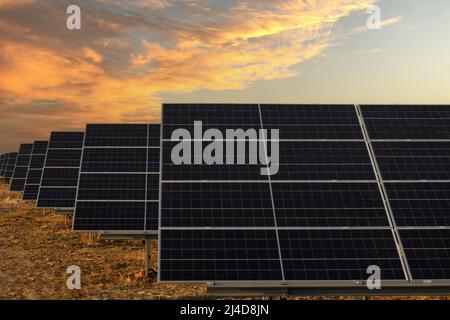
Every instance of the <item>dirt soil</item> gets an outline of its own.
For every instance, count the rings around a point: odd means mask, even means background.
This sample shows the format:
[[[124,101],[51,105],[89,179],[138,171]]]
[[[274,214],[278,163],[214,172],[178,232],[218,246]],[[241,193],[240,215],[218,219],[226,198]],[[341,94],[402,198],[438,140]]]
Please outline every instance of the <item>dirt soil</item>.
[[[6,185],[0,185],[0,299],[170,299],[206,299],[206,287],[201,285],[157,285],[155,272],[149,279],[144,276],[144,244],[140,241],[107,241],[95,236],[71,233],[69,220],[65,221],[65,216],[49,211],[35,209],[33,203],[25,203],[19,200],[19,194],[9,192]],[[66,284],[67,278],[66,269],[72,265],[80,266],[82,273],[82,290],[68,290]],[[157,271],[157,242],[152,241],[152,268]],[[413,297],[413,299],[446,299],[450,297]],[[337,297],[333,299],[360,299],[364,298]],[[317,297],[313,299],[332,299],[334,298]],[[399,296],[397,299],[407,299]]]

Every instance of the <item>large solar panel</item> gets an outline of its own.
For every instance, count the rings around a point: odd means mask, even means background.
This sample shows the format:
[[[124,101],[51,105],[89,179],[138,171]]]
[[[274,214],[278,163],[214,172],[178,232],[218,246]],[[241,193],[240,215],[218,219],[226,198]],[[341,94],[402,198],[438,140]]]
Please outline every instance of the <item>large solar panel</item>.
[[[384,199],[357,108],[351,105],[194,105],[167,104],[163,107],[162,126],[163,138],[162,142],[159,271],[158,275],[161,282],[202,282],[233,285],[237,282],[257,285],[292,286],[323,281],[354,285],[368,279],[367,268],[377,264],[383,271],[383,280],[406,284],[408,275],[401,257],[399,244]],[[194,121],[201,121],[204,129],[217,129],[225,134],[227,129],[279,130],[279,171],[271,176],[262,176],[260,169],[267,165],[268,154],[274,142],[273,133],[269,131],[257,137],[265,162],[257,165],[195,164],[175,164],[171,155],[178,142],[170,140],[175,129],[189,130],[193,148],[206,148],[212,141],[194,136]],[[214,142],[228,142],[216,138]]]
[[[38,197],[37,208],[51,208],[68,211],[73,211],[75,206],[75,201],[83,142],[84,132],[52,132],[49,143],[40,187]]]
[[[33,148],[30,162],[26,180],[23,194],[22,199],[26,201],[32,201],[37,200],[44,166],[47,152],[48,145],[48,141],[36,141],[33,146]]]
[[[412,281],[448,281],[450,277],[450,244],[449,240],[450,220],[450,106],[416,106],[361,106],[361,110],[371,143],[393,219],[398,231],[410,272]]]
[[[23,191],[25,184],[26,180],[33,147],[33,144],[22,144],[20,147],[15,166],[10,187],[10,191]]]
[[[73,231],[86,232],[103,232],[123,234],[156,234],[158,226],[159,189],[160,125],[135,124],[123,125],[88,125],[86,129],[78,187],[73,227]]]
[[[5,165],[5,170],[4,177],[9,179],[12,178],[14,171],[18,154],[18,152],[8,153]]]

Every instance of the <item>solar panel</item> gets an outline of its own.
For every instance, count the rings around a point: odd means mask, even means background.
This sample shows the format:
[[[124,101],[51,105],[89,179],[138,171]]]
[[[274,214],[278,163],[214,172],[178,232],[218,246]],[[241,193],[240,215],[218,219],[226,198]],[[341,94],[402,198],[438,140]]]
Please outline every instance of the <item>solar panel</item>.
[[[394,215],[397,225],[403,227],[450,227],[450,183],[438,182],[429,183],[411,182],[403,182],[401,183],[385,183],[387,193]]]
[[[197,105],[164,104],[163,108],[162,141],[159,270],[158,275],[161,282],[202,282],[231,286],[244,282],[249,286],[279,286],[314,285],[314,281],[354,285],[368,278],[367,267],[377,264],[383,271],[383,280],[406,283],[407,275],[400,253],[398,241],[387,210],[357,109],[351,105]],[[261,167],[268,167],[268,152],[276,142],[271,131],[257,137],[259,155],[262,147],[265,160],[257,164],[207,164],[201,161],[195,165],[173,163],[172,154],[179,142],[170,140],[175,129],[189,130],[191,140],[184,139],[202,152],[212,141],[195,135],[194,121],[202,121],[203,130],[216,129],[222,132],[229,130],[279,130],[279,159],[272,158],[279,167],[278,172],[271,176],[261,175]],[[216,138],[214,142],[226,142]],[[251,146],[248,140],[244,147]]]
[[[388,180],[450,180],[450,140],[446,142],[435,141],[423,142],[400,142],[396,141],[374,142],[372,143],[375,155],[377,159],[383,179]]]
[[[361,106],[361,110],[371,139],[384,139],[393,140],[398,139],[433,140],[450,139],[450,106],[431,106],[385,105],[383,106]]]
[[[33,147],[33,144],[22,144],[20,147],[15,166],[10,187],[10,191],[23,191],[27,175]]]
[[[82,132],[52,132],[50,138],[37,201],[37,208],[52,208],[62,210],[70,211],[74,209],[80,164],[84,133]]]
[[[14,171],[18,154],[17,152],[12,152],[14,153],[9,153],[6,161],[5,172],[4,177],[9,179],[12,178]]]
[[[450,106],[364,106],[360,107],[367,130],[386,196],[392,215],[393,222],[396,226],[410,272],[412,281],[425,281],[446,280],[450,279],[450,248],[449,244],[450,208]]]
[[[5,169],[4,170],[5,166],[5,160],[7,156],[7,154],[4,154],[0,155],[0,177],[4,177]]]
[[[413,279],[422,280],[446,280],[450,279],[450,230],[446,229],[411,229],[407,230],[400,230],[400,234],[411,271]]]
[[[285,140],[299,140],[303,139],[312,140],[326,139],[335,140],[362,140],[363,138],[357,115],[352,105],[329,106],[325,105],[299,105],[294,107],[291,105],[260,105],[261,117],[265,129],[277,129],[284,128],[280,132],[280,139]]]
[[[76,202],[73,230],[81,232],[100,232],[136,234],[156,234],[158,226],[159,187],[160,125],[134,124],[124,125],[88,125],[86,129]]]
[[[44,166],[47,152],[48,145],[48,141],[36,141],[33,146],[33,148],[28,171],[23,194],[22,199],[26,201],[32,201],[37,200]]]

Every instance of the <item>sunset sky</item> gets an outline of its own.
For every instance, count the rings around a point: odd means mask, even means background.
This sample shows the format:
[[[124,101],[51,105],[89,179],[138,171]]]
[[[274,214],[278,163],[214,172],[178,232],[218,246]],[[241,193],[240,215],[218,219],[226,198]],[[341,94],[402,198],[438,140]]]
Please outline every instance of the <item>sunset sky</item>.
[[[161,102],[244,102],[275,103],[450,103],[450,0],[257,0],[253,1],[217,0],[0,0],[0,152],[16,151],[20,143],[49,138],[51,131],[84,129],[85,123],[135,123],[158,122]],[[67,30],[66,25],[66,7],[74,3],[81,7],[81,30]],[[375,4],[381,8],[382,30],[369,30],[366,26],[368,7]]]

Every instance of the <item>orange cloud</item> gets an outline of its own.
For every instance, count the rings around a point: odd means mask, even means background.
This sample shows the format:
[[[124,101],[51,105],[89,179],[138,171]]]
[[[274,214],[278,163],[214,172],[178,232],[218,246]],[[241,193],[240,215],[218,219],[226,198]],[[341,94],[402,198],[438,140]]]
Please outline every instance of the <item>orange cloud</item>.
[[[53,7],[47,3],[45,7],[49,16],[48,20],[12,19],[15,13],[19,18],[25,11],[40,9],[39,4],[28,0],[16,2],[0,0],[0,8],[5,5],[9,11],[0,14],[0,25],[4,27],[5,35],[0,37],[0,94],[4,97],[0,126],[17,121],[20,117],[41,124],[50,119],[72,127],[82,127],[86,122],[157,121],[161,94],[193,91],[200,89],[218,90],[243,89],[255,81],[284,78],[297,75],[291,68],[301,62],[321,55],[333,37],[332,30],[338,21],[353,12],[367,8],[375,0],[337,0],[332,2],[321,0],[257,1],[253,2],[231,1],[229,7],[219,6],[217,1],[136,0],[132,1],[91,1],[82,8],[83,19],[82,30],[74,33],[65,30],[63,6]],[[6,37],[8,30],[14,33],[15,37]]]

